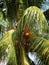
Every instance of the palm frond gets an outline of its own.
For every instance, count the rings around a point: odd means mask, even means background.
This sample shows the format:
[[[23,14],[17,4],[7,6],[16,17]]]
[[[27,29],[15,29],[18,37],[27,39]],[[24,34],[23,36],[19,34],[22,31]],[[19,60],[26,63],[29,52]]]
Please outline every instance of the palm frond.
[[[41,60],[44,64],[44,65],[48,64],[46,65],[49,65],[49,40],[47,40],[41,37],[35,37],[33,42],[33,39],[31,42],[31,46],[29,47],[29,51],[33,52],[37,52],[37,54],[39,54]]]
[[[6,32],[3,37],[0,41],[0,59],[1,63],[3,61],[7,64],[5,65],[17,65],[16,55],[14,45],[12,39],[12,33],[15,31],[13,30]],[[5,62],[5,61],[6,61],[7,62]]]

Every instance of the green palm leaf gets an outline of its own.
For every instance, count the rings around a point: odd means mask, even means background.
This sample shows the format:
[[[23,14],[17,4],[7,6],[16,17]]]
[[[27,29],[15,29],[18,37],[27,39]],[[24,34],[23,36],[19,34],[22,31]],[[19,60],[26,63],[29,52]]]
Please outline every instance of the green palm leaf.
[[[34,6],[32,8],[32,6],[28,8],[27,8],[24,13],[22,17],[18,23],[17,31],[16,32],[16,36],[18,37],[15,37],[17,41],[18,40],[20,45],[21,43],[27,51],[31,51],[32,49],[33,52],[37,52],[38,53],[43,64],[46,65],[47,62],[47,65],[49,65],[49,40],[44,39],[43,36],[46,35],[44,34],[48,32],[47,31],[48,25],[45,17],[41,11],[40,10],[40,9]],[[28,37],[27,38],[23,36],[24,32],[24,31],[27,27],[28,31],[32,34],[28,35],[30,36]],[[37,37],[35,36],[39,36],[42,35],[41,37]],[[26,46],[23,45],[26,44]],[[24,41],[25,39],[25,43]]]
[[[2,62],[3,63],[2,61],[4,61],[4,63],[6,63],[6,65],[17,65],[17,60],[16,60],[16,53],[15,53],[15,48],[14,48],[14,45],[12,40],[12,34],[14,32],[14,30],[9,31],[4,34],[3,38],[0,40],[0,62]],[[6,62],[5,62],[6,61]]]
[[[7,54],[8,61],[7,65],[17,65],[17,62],[18,64],[19,65],[30,65],[30,62],[28,62],[27,52],[32,51],[33,52],[37,52],[38,53],[43,64],[46,65],[46,64],[49,65],[49,40],[47,40],[42,37],[44,34],[45,36],[45,34],[47,31],[47,26],[48,28],[47,22],[44,15],[43,14],[40,10],[40,9],[34,6],[32,8],[32,6],[28,8],[27,8],[24,13],[22,17],[18,23],[17,29],[14,33],[13,30],[7,32],[7,34],[6,32],[4,36],[0,41],[0,52],[1,50],[0,55],[0,59],[2,59],[2,55],[4,58]],[[8,47],[8,45],[10,45],[9,50],[8,49],[9,53],[5,53],[7,52],[5,51]],[[39,35],[42,35],[41,38]],[[38,35],[39,37],[36,36]],[[15,49],[14,47],[15,44]],[[16,54],[15,52],[16,49]],[[17,59],[16,57],[17,54]],[[17,61],[18,59],[18,62]]]
[[[32,6],[28,8],[24,11],[24,13],[20,22],[21,26],[21,29],[24,29],[25,27],[29,28],[29,30],[33,33],[34,32],[36,34],[40,35],[41,34],[45,34],[47,31],[48,26],[47,21],[43,13],[42,14],[42,10],[41,12],[40,9],[35,6]]]
[[[34,52],[38,52],[36,53],[39,54],[41,60],[44,64],[44,65],[48,64],[46,65],[49,65],[49,40],[47,40],[43,38],[39,37],[35,37],[33,42],[33,39],[31,42],[31,46],[30,46],[28,51]]]

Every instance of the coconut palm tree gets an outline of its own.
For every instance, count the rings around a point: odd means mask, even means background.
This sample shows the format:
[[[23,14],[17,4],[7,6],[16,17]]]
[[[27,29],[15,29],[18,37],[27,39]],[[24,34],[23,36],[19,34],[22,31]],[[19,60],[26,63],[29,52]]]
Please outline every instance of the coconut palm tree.
[[[4,63],[2,64],[6,63],[6,65],[31,65],[31,62],[29,56],[28,58],[28,53],[31,52],[36,52],[37,53],[40,60],[42,64],[43,65],[47,65],[45,64],[49,65],[49,40],[48,40],[43,37],[47,31],[47,27],[48,27],[46,19],[42,12],[41,13],[40,9],[35,6],[32,7],[32,6],[28,8],[24,11],[24,13],[22,17],[18,23],[17,29],[15,30],[11,30],[5,33],[4,36],[0,41],[0,59],[1,63]],[[40,65],[40,61],[39,64],[36,65]]]

